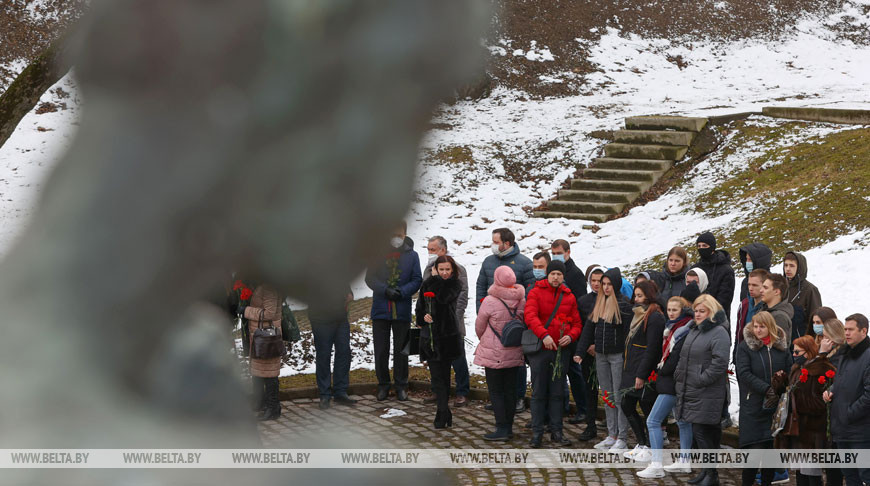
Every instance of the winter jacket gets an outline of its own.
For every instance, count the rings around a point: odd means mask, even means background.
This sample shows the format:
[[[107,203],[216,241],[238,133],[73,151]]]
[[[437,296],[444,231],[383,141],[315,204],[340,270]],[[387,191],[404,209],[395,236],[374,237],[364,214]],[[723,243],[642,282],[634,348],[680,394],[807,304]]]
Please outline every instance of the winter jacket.
[[[674,296],[679,296],[686,286],[685,279],[685,275],[689,269],[689,265],[684,265],[683,269],[674,275],[668,270],[667,263],[664,263],[661,271],[649,272],[652,281],[655,282],[659,290],[659,297],[665,301]]]
[[[584,273],[577,266],[572,258],[565,262],[566,270],[564,277],[564,283],[571,291],[579,303],[579,299],[587,294],[587,282]]]
[[[457,301],[456,309],[457,317],[457,321],[459,324],[459,331],[462,336],[466,336],[466,329],[464,316],[467,308],[469,288],[467,274],[465,267],[457,263],[458,273],[458,278],[461,285],[461,292]],[[434,263],[426,266],[422,274],[424,281],[432,276],[432,270]]]
[[[459,326],[456,315],[456,304],[461,292],[461,286],[457,275],[453,275],[448,279],[444,279],[439,276],[430,278],[425,281],[420,289],[420,294],[416,304],[415,314],[417,326],[422,328],[420,334],[420,361],[452,361],[464,354],[464,341],[459,332]],[[431,311],[433,323],[426,323],[424,316]],[[424,297],[427,292],[435,293],[434,297]]]
[[[504,348],[496,332],[501,336],[504,325],[513,319],[511,311],[522,321],[526,302],[525,293],[522,287],[516,283],[516,278],[512,271],[501,272],[498,268],[495,274],[496,282],[488,289],[488,295],[483,301],[477,314],[475,325],[475,330],[480,342],[475,352],[474,364],[488,368],[499,369],[524,366],[524,358],[521,347]]]
[[[712,295],[720,304],[723,308],[729,321],[730,321],[730,314],[731,304],[733,300],[735,285],[735,274],[731,264],[731,259],[729,253],[723,250],[715,250],[709,260],[702,260],[696,263],[692,268],[701,268],[707,275],[709,283],[706,293]]]
[[[832,438],[835,443],[846,442],[870,441],[870,336],[846,352],[841,361],[831,389],[833,396],[830,412]]]
[[[740,397],[739,420],[739,446],[743,447],[772,439],[771,428],[775,407],[767,408],[763,407],[767,392],[774,382],[773,377],[778,371],[787,372],[793,363],[784,331],[770,347],[766,346],[755,336],[751,327],[744,327],[744,340],[738,347],[735,365],[737,372]]]
[[[479,309],[483,299],[486,297],[488,289],[494,282],[494,275],[495,269],[503,265],[511,268],[514,272],[517,279],[517,283],[525,288],[535,283],[532,261],[528,258],[520,253],[518,245],[514,244],[505,256],[491,255],[486,257],[482,264],[476,284],[476,309]]]
[[[744,340],[743,331],[744,327],[751,321],[752,316],[762,310],[763,302],[760,301],[756,303],[750,296],[742,300],[738,308],[737,317],[735,328],[735,339],[733,349],[733,360],[736,360],[737,349],[739,344]]]
[[[819,449],[828,447],[827,432],[827,406],[822,397],[826,385],[818,382],[819,377],[835,368],[825,356],[818,356],[802,365],[794,363],[787,378],[775,377],[775,390],[780,394],[784,392],[788,386],[794,386],[791,394],[789,411],[784,430],[776,436],[775,448],[800,449]],[[808,377],[805,383],[799,383],[802,369],[807,369]],[[793,429],[797,431],[797,435],[787,435]]]
[[[770,309],[765,302],[762,306],[760,310],[770,312],[774,318],[778,327],[779,327],[785,331],[788,344],[790,347],[793,335],[792,330],[792,319],[794,312],[791,304],[784,301],[782,301]]]
[[[369,268],[366,273],[365,280],[367,285],[373,292],[371,315],[371,320],[393,320],[392,308],[396,307],[396,321],[411,322],[411,305],[412,297],[419,289],[422,283],[422,278],[418,254],[413,248],[413,241],[407,237],[400,248],[389,253],[398,253],[398,269],[399,275],[397,287],[401,292],[402,299],[395,302],[388,300],[384,294],[391,276],[391,272],[388,264],[389,256],[384,262]]]
[[[645,330],[643,323],[639,323],[637,330],[626,342],[623,357],[623,369],[620,388],[634,388],[636,378],[647,381],[661,359],[663,334],[665,322],[665,316],[657,309],[648,316]],[[635,316],[640,318],[647,310],[642,306],[636,306],[633,310]]]
[[[772,252],[765,244],[756,242],[740,248],[739,253],[739,259],[746,275],[741,284],[741,289],[739,297],[741,301],[748,297],[748,278],[750,271],[746,268],[747,260],[747,254],[753,262],[753,270],[759,269],[770,270],[771,266]]]
[[[590,345],[595,344],[596,354],[622,354],[625,348],[625,341],[633,315],[633,310],[628,298],[622,295],[620,291],[614,288],[621,318],[621,324],[606,322],[601,318],[594,322],[590,317],[584,324],[584,331],[578,344],[576,352],[582,357],[586,356],[586,351]],[[620,270],[613,267],[603,274],[612,282],[618,282],[622,280]]]
[[[257,285],[244,310],[244,317],[247,321],[249,333],[249,344],[253,345],[254,332],[259,328],[272,326],[276,328],[277,335],[281,336],[281,324],[282,314],[280,298],[277,291],[266,285]],[[267,378],[273,378],[278,377],[282,364],[282,357],[267,359],[250,359],[250,371],[252,376]]]
[[[525,322],[528,328],[533,331],[542,340],[549,334],[557,343],[561,334],[570,336],[572,344],[577,342],[582,329],[582,325],[577,307],[577,302],[569,288],[563,284],[558,289],[554,289],[547,280],[540,280],[529,294],[526,304],[525,315]],[[548,327],[544,327],[547,321],[552,314],[558,300],[559,294],[563,295],[561,302],[553,320]],[[557,322],[561,316],[565,321],[565,329],[561,329]]]
[[[690,326],[690,332],[686,335],[674,375],[675,386],[677,399],[675,416],[677,420],[701,424],[720,424],[722,411],[729,390],[727,373],[730,344],[730,337],[727,330],[727,318],[724,312],[719,311],[712,320],[708,318],[699,324],[694,322]]]
[[[782,300],[791,304],[794,310],[792,335],[792,339],[802,336],[812,325],[812,313],[822,306],[822,300],[819,291],[816,286],[807,280],[807,264],[805,256],[799,252],[790,251],[785,255],[793,255],[797,261],[797,272],[794,278],[789,280],[789,287]]]

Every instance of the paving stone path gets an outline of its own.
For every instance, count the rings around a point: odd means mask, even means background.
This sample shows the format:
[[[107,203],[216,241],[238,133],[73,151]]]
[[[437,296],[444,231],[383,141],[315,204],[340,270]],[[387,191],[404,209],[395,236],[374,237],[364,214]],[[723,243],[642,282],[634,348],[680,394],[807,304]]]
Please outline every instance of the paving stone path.
[[[334,405],[328,410],[319,410],[319,399],[299,399],[282,402],[283,410],[279,420],[260,423],[261,436],[265,447],[278,447],[285,441],[292,441],[294,446],[322,444],[324,438],[340,438],[342,445],[331,447],[409,448],[440,448],[525,449],[531,436],[531,431],[522,426],[531,419],[528,410],[516,416],[515,439],[507,443],[483,441],[482,435],[493,430],[492,413],[484,408],[486,402],[472,401],[465,407],[453,410],[453,425],[451,429],[437,430],[433,428],[434,404],[423,403],[423,395],[412,393],[409,401],[399,402],[392,396],[386,401],[378,402],[373,395],[351,396],[360,401],[353,407]],[[445,484],[472,485],[595,485],[685,484],[693,475],[668,475],[662,480],[641,480],[634,474],[640,469],[450,469],[444,470]],[[582,442],[575,440],[585,425],[570,425],[565,422],[565,434],[578,448],[591,448],[598,441]],[[722,486],[736,486],[740,484],[740,470],[723,471],[719,474]],[[407,414],[390,418],[379,418],[389,408],[401,409]],[[599,423],[598,431],[606,430],[604,424]],[[545,434],[544,447],[551,447]],[[679,442],[675,436],[672,444]]]

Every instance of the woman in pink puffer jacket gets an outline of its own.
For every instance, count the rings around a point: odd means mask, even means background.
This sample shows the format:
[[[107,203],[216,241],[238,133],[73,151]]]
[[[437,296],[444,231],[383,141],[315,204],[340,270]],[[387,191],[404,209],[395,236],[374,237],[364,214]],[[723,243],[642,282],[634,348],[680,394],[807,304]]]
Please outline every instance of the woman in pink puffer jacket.
[[[485,435],[484,440],[506,441],[513,437],[512,430],[517,392],[516,388],[518,367],[525,366],[521,347],[504,348],[500,340],[503,326],[513,319],[511,312],[522,321],[525,302],[525,289],[516,283],[516,275],[510,267],[502,266],[496,269],[494,276],[494,283],[488,290],[488,294],[482,302],[478,312],[475,327],[480,342],[475,352],[474,364],[485,367],[487,385],[496,421],[496,431]]]

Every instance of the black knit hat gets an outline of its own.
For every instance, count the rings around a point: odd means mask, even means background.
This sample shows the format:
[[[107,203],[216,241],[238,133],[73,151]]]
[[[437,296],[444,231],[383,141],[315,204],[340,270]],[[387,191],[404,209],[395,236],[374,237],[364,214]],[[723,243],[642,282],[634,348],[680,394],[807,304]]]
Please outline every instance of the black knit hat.
[[[548,276],[552,271],[557,271],[561,272],[564,276],[566,272],[566,267],[564,262],[557,260],[553,260],[548,264],[546,272]]]
[[[705,243],[710,246],[711,249],[716,250],[716,241],[715,237],[712,232],[707,231],[701,234],[697,239],[697,243]]]

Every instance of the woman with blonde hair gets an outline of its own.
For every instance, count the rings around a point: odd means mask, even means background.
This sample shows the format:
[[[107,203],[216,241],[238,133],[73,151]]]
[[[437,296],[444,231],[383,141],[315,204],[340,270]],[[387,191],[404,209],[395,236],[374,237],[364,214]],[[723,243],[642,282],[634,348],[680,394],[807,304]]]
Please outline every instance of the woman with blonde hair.
[[[677,421],[691,422],[694,441],[698,449],[719,449],[722,435],[721,417],[726,398],[729,391],[727,373],[731,343],[729,333],[729,324],[725,313],[718,301],[709,294],[703,294],[693,302],[694,322],[689,327],[674,375],[677,400],[675,414]],[[714,467],[703,469],[699,475],[689,481],[691,484],[718,485],[718,472]]]
[[[613,268],[606,271],[601,279],[600,288],[594,307],[586,323],[575,353],[574,361],[580,364],[583,355],[589,346],[594,344],[596,370],[600,389],[616,404],[622,403],[619,390],[624,364],[623,353],[625,349],[626,338],[633,315],[633,311],[629,299],[621,294],[622,277],[619,268]],[[605,411],[608,434],[606,438],[594,446],[597,449],[620,452],[627,448],[627,437],[628,421],[620,408],[605,407]]]
[[[753,315],[750,326],[745,326],[743,332],[744,339],[738,346],[735,362],[740,393],[739,425],[739,447],[746,449],[773,449],[771,427],[778,398],[773,387],[775,374],[785,375],[793,363],[788,349],[788,341],[784,331],[776,325],[774,317],[766,310]],[[751,485],[755,482],[756,468],[744,468],[742,475],[743,485]],[[771,468],[762,468],[760,482],[762,486],[771,485],[775,470]]]
[[[823,327],[823,332],[819,341],[819,354],[826,356],[834,366],[838,367],[843,357],[848,350],[848,346],[845,346],[845,328],[843,323],[835,318],[825,320]]]

